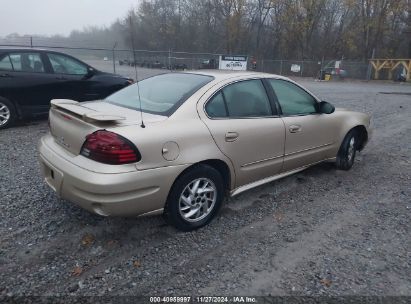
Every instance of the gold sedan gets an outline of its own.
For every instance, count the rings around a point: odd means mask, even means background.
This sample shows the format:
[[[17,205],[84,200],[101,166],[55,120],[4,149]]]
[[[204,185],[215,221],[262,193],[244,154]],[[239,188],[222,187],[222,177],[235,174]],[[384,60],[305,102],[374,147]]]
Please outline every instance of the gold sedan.
[[[42,138],[39,147],[41,166],[45,181],[59,196],[97,214],[104,216],[132,216],[163,213],[168,221],[179,229],[186,231],[195,229],[205,225],[216,215],[225,195],[233,196],[252,188],[292,174],[323,161],[335,161],[337,169],[347,170],[351,168],[357,151],[363,149],[370,135],[370,117],[366,114],[335,108],[330,103],[320,100],[304,88],[287,78],[269,74],[246,72],[201,71],[190,73],[169,73],[148,78],[115,93],[104,100],[79,103],[72,100],[52,100],[50,114],[50,133]]]

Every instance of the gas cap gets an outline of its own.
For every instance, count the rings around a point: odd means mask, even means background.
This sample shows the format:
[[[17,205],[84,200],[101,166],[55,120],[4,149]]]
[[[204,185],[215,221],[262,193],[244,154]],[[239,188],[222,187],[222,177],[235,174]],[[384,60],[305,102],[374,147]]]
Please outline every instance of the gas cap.
[[[166,142],[163,146],[162,150],[162,154],[165,160],[172,161],[176,159],[179,155],[179,147],[177,143],[173,142],[169,141],[171,142]]]

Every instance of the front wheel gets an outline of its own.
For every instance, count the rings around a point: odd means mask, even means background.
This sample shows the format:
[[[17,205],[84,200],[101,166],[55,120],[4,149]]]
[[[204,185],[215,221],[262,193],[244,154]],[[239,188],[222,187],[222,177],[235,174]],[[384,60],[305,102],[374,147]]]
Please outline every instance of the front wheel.
[[[16,117],[16,112],[14,107],[12,103],[7,100],[0,98],[0,129],[3,129],[8,127],[12,124]]]
[[[356,154],[356,152],[358,145],[358,138],[357,134],[355,130],[351,130],[345,137],[342,143],[337,156],[336,165],[338,169],[343,170],[348,170],[353,166]]]
[[[166,205],[164,214],[167,221],[178,229],[184,231],[189,231],[197,229],[209,223],[216,214],[221,206],[224,194],[223,180],[221,174],[215,169],[207,165],[197,165],[178,178],[171,189]]]

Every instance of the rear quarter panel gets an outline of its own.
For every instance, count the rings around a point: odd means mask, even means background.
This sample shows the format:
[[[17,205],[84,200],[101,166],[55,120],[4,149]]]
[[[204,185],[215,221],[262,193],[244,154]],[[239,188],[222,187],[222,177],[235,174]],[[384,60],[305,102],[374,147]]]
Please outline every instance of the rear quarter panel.
[[[170,118],[165,121],[153,123],[147,123],[145,129],[138,125],[119,127],[112,130],[132,141],[141,153],[142,160],[135,165],[138,170],[145,170],[162,167],[186,165],[195,164],[207,160],[216,159],[224,161],[229,167],[230,171],[233,171],[230,162],[221,152],[215,144],[207,128],[198,117],[194,116],[193,118],[185,119],[174,119]],[[169,151],[164,153],[163,149],[167,149]],[[232,175],[231,182],[235,181]]]

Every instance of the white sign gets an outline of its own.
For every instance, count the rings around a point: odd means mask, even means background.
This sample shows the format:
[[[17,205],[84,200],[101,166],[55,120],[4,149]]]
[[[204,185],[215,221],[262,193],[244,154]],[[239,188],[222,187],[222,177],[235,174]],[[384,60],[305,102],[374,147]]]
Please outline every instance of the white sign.
[[[340,68],[341,62],[342,61],[336,61],[335,64],[335,68]]]
[[[221,55],[219,58],[219,69],[226,70],[240,70],[244,71],[247,70],[247,56],[227,55]]]
[[[296,64],[292,64],[291,67],[291,71],[297,73],[301,71],[301,69],[300,65]]]

